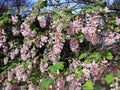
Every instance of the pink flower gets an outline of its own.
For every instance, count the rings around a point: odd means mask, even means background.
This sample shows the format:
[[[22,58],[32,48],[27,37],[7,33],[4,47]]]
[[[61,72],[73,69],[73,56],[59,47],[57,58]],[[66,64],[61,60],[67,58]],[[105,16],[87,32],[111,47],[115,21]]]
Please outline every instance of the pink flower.
[[[29,68],[31,71],[32,67],[32,64],[29,64],[28,66],[28,70]]]
[[[56,43],[58,44],[54,44],[53,49],[54,53],[56,54],[60,53],[62,48],[63,48],[63,44],[61,43]]]
[[[8,58],[10,57],[4,57],[4,64],[6,65],[8,62]]]
[[[22,80],[25,81],[26,81],[28,77],[25,73],[23,76],[22,74]]]
[[[12,71],[8,71],[8,81],[12,81],[13,77],[13,72]]]
[[[14,54],[17,55],[19,54],[19,49],[16,48],[14,51]]]
[[[41,62],[40,65],[40,69],[42,73],[45,72],[47,67],[48,67],[48,63],[46,62]]]
[[[73,53],[74,52],[77,54],[78,53],[78,49],[79,45],[76,39],[74,38],[73,37],[70,41],[70,47]]]
[[[0,46],[1,48],[6,41],[7,36],[6,38],[6,36],[0,34]]]
[[[10,56],[12,60],[15,58],[15,54],[12,52]]]
[[[11,41],[9,42],[8,42],[10,46],[11,49],[14,45],[12,41]]]
[[[32,83],[31,83],[27,86],[29,87],[28,90],[39,90],[37,86]]]
[[[7,46],[3,46],[3,52],[6,53],[7,53],[8,49],[8,47]]]
[[[16,27],[12,27],[12,30],[13,36],[18,36],[20,32],[19,29],[18,31]]]
[[[90,77],[90,70],[88,68],[84,67],[83,70],[84,76],[87,81]]]
[[[106,8],[104,9],[107,14],[109,11],[108,7],[104,7]]]
[[[120,34],[113,32],[111,30],[104,32],[103,36],[104,34],[103,41],[105,46],[107,46],[111,45],[116,42],[117,42],[118,39],[120,39]]]
[[[48,38],[47,36],[41,35],[41,41],[43,42],[47,42]]]
[[[22,65],[17,67],[16,66],[15,71],[16,77],[18,80],[19,82],[22,78],[22,77],[24,70],[23,66]]]
[[[26,55],[24,54],[22,54],[21,57],[23,61],[26,61],[27,59]]]
[[[116,22],[116,25],[120,25],[120,18],[116,17],[116,21],[115,19]]]
[[[46,23],[45,16],[38,16],[37,18],[41,27],[41,28],[45,28],[46,27]]]
[[[5,90],[13,90],[13,86],[11,82],[6,82],[5,85],[5,87],[6,85]]]
[[[12,20],[13,24],[16,24],[18,21],[18,17],[16,16],[12,16]]]
[[[64,90],[65,81],[64,81],[63,77],[59,77],[56,82],[58,90]]]

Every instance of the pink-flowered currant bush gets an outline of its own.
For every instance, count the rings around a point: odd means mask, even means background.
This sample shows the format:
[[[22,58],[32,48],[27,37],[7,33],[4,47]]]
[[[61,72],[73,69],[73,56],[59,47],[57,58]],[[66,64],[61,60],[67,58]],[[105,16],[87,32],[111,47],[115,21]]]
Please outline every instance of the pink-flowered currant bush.
[[[68,9],[64,8],[60,9],[60,8],[53,11],[48,12],[44,11],[46,1],[36,3],[32,9],[31,13],[21,19],[16,15],[9,17],[7,13],[0,17],[0,88],[3,88],[5,90],[16,90],[19,88],[23,88],[27,90],[95,90],[111,90],[116,90],[120,89],[120,56],[120,18],[114,14],[106,7],[105,3],[101,2],[96,4],[93,4],[87,7],[82,9],[79,13],[75,14],[71,13],[73,9],[69,8]]]

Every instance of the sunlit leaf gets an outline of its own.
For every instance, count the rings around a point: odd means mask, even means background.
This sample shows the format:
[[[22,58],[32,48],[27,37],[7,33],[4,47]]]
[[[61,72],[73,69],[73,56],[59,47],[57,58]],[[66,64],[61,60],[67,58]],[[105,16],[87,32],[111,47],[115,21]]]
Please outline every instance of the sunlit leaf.
[[[82,59],[86,57],[87,55],[87,53],[82,53],[81,55],[80,53],[79,59]]]
[[[52,79],[48,77],[46,79],[45,77],[39,85],[40,90],[42,90],[47,89],[50,85],[51,83],[52,85]]]
[[[12,83],[16,83],[17,82],[17,78],[14,78],[12,81]]]
[[[92,82],[88,80],[89,81],[86,81],[84,85],[83,85],[85,89],[86,90],[93,90],[94,88],[94,84],[95,86],[94,82]]]
[[[95,52],[91,54],[88,58],[94,58],[99,59],[101,56],[100,52]]]
[[[89,59],[87,59],[84,61],[88,64],[92,63],[93,60],[88,58]]]
[[[106,57],[108,60],[112,60],[113,56],[111,52],[107,52],[106,55]]]
[[[76,71],[75,75],[78,79],[79,78],[83,75],[83,71],[82,70],[77,72]]]
[[[58,62],[54,65],[47,68],[49,69],[51,73],[55,74],[57,71],[58,70],[63,70],[64,68],[64,62]]]
[[[118,27],[117,27],[113,30],[116,32],[120,32],[120,28]]]
[[[113,82],[115,78],[114,78],[113,74],[108,74],[104,77],[104,81],[105,80],[107,84],[109,84]]]

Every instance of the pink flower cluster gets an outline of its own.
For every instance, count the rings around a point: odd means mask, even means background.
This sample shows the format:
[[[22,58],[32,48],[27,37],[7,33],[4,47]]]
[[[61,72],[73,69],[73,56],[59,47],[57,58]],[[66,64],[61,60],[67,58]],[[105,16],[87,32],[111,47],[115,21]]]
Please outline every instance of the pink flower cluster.
[[[47,71],[48,63],[46,62],[40,62],[40,70],[42,73],[46,71]]]
[[[117,33],[112,31],[113,30],[108,30],[110,31],[104,32],[103,37],[103,39],[104,45],[108,46],[113,44],[114,43],[118,42],[116,41],[120,39],[120,34]]]
[[[82,28],[82,32],[85,36],[86,40],[90,41],[93,45],[96,45],[98,41],[98,38],[96,33],[98,25],[99,25],[99,20],[98,19],[99,15],[98,17],[97,12],[95,12],[91,15],[87,14],[86,17],[87,17],[86,20],[86,26]]]
[[[12,30],[13,36],[17,36],[21,33],[20,32],[16,27],[12,27]]]
[[[6,34],[3,28],[2,30],[1,28],[0,33],[0,48],[3,46],[6,41],[7,37],[6,38]]]
[[[37,18],[39,22],[41,28],[45,28],[46,26],[46,21],[45,16],[38,16]]]
[[[36,46],[38,48],[40,48],[45,45],[45,43],[49,42],[48,41],[48,37],[43,35],[39,36],[37,36],[35,40]]]
[[[33,39],[35,32],[36,31],[31,31],[30,27],[31,26],[27,24],[23,24],[23,27],[21,24],[21,32],[24,37],[31,39]],[[25,27],[25,28],[24,29],[24,27]]]
[[[74,38],[73,37],[70,41],[70,47],[72,51],[73,52],[77,54],[79,53],[79,48],[78,50],[79,46],[78,41]]]
[[[17,49],[13,49],[11,52],[10,56],[11,60],[15,59],[15,55],[16,57],[19,53],[19,49],[15,48]]]
[[[23,61],[25,61],[29,58],[34,58],[36,54],[35,49],[36,48],[29,49],[31,48],[31,44],[30,43],[28,44],[23,44],[23,45],[20,51],[21,57]]]
[[[57,90],[64,90],[65,88],[65,82],[63,78],[64,77],[59,77],[56,81],[56,86]]]
[[[12,16],[12,18],[11,19],[13,24],[15,25],[18,21],[18,17],[16,16]]]
[[[28,87],[29,87],[28,90],[39,90],[38,86],[35,85],[31,82]]]
[[[22,83],[28,85],[28,90],[38,90],[40,89],[39,85],[43,79],[44,78],[48,77],[52,79],[53,81],[50,86],[51,90],[83,90],[83,86],[82,85],[88,80],[92,81],[93,82],[100,81],[104,84],[105,83],[103,79],[104,75],[108,74],[106,73],[111,73],[115,76],[117,76],[118,67],[117,60],[119,60],[119,45],[114,48],[110,49],[113,55],[113,59],[109,61],[105,60],[105,56],[101,56],[99,62],[98,60],[98,63],[96,58],[91,58],[92,62],[93,63],[86,63],[86,58],[90,56],[88,55],[94,52],[93,50],[99,51],[102,52],[97,48],[102,46],[98,45],[97,47],[97,44],[99,44],[99,40],[103,40],[101,44],[103,44],[106,46],[112,45],[116,43],[120,38],[120,34],[111,29],[110,30],[109,18],[107,18],[109,11],[107,7],[103,10],[106,12],[102,15],[98,11],[94,11],[89,14],[88,13],[84,14],[84,13],[79,15],[78,17],[67,20],[65,15],[61,15],[62,18],[58,18],[58,19],[54,21],[55,20],[50,19],[51,21],[50,25],[48,24],[49,28],[48,30],[44,29],[47,27],[47,18],[45,18],[45,15],[37,16],[38,12],[38,8],[35,8],[35,9],[32,13],[28,15],[19,27],[20,27],[20,32],[15,25],[16,25],[18,21],[18,17],[13,15],[11,21],[12,19],[13,26],[11,26],[12,31],[13,35],[11,36],[6,36],[9,34],[3,29],[0,30],[0,55],[1,53],[0,62],[3,63],[0,67],[2,67],[1,72],[2,70],[2,74],[0,74],[0,84],[5,87],[6,90],[13,90],[14,86],[16,86]],[[57,69],[56,74],[51,73],[51,70],[48,70],[49,66],[55,65],[58,62],[62,62],[60,61],[64,62],[64,70],[58,70]],[[39,30],[32,30],[31,25],[35,23],[36,18],[37,19],[40,26]],[[119,27],[120,23],[120,22],[119,18],[116,18],[116,23],[115,27]],[[83,35],[85,39],[83,43],[83,39],[79,40],[78,34],[82,34]],[[81,54],[82,53],[86,53],[89,54],[85,56],[83,55],[82,59],[79,59]],[[78,73],[80,72],[82,73],[80,77],[76,77],[76,73]],[[86,39],[88,41],[92,44],[88,44],[84,47],[84,43],[86,44]],[[18,37],[14,38],[15,37],[19,35],[22,35],[22,39]],[[58,64],[58,68],[63,68],[63,66]],[[68,24],[68,26],[62,30],[62,28],[67,24]],[[66,40],[66,36],[70,36],[70,38]],[[108,30],[103,30],[106,29],[107,24],[108,26]],[[102,33],[101,38],[98,33]],[[45,30],[41,32],[41,28]],[[41,78],[37,80],[36,79],[37,77]],[[86,47],[90,47],[87,50]],[[37,14],[34,15],[34,13],[37,13]],[[10,38],[8,37],[12,37],[12,39]],[[53,68],[53,72],[55,68]],[[12,81],[16,80],[16,82]],[[5,70],[4,68],[5,65]],[[33,80],[35,79],[36,81]]]
[[[72,74],[71,74],[67,76],[66,77],[66,81],[69,82],[69,90],[74,90],[72,89],[77,90],[81,90],[82,89],[81,86],[81,82],[79,82],[79,79],[75,78],[76,77]]]
[[[120,18],[116,17],[116,21],[115,19],[116,22],[116,25],[120,25]]]
[[[53,47],[51,47],[50,52],[48,54],[49,59],[53,62],[54,65],[58,60],[59,62],[60,57],[59,59],[59,56],[63,48],[64,44],[64,40],[63,35],[61,31],[61,25],[63,24],[59,24],[58,27],[57,27],[55,32],[54,33],[54,34],[51,33],[50,35],[52,39],[50,42],[51,45],[52,43]],[[54,21],[53,23],[55,23]]]

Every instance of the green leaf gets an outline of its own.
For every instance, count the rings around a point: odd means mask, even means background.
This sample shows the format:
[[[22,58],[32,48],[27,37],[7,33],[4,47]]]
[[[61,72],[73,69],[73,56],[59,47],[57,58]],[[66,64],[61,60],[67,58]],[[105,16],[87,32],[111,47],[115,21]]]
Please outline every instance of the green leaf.
[[[42,8],[47,6],[47,1],[44,1],[38,0],[38,2],[34,4],[33,10],[36,6],[37,7]]]
[[[48,77],[46,79],[45,77],[39,85],[40,89],[40,90],[44,90],[48,88],[50,85],[51,83],[52,85],[52,79]]]
[[[115,78],[114,78],[113,74],[108,74],[104,77],[104,81],[105,80],[107,84],[109,84],[113,82]]]
[[[12,83],[16,83],[17,81],[17,79],[15,77],[12,81]]]
[[[75,74],[76,77],[79,78],[83,75],[83,71],[82,70],[76,73]]]
[[[93,60],[88,58],[89,59],[87,59],[84,61],[88,64],[92,63]]]
[[[35,81],[39,80],[38,76],[37,78],[35,77],[31,77],[30,79],[34,85],[35,84],[38,83]]]
[[[88,58],[94,58],[99,59],[101,56],[100,52],[95,52],[91,54]]]
[[[120,32],[120,28],[118,27],[117,27],[113,30],[116,32]]]
[[[0,25],[1,27],[4,23],[4,21],[2,20],[0,20]]]
[[[20,9],[23,11],[25,11],[27,7],[28,6],[22,6],[24,7]]]
[[[120,77],[120,71],[117,72],[118,77]]]
[[[80,11],[83,11],[87,13],[91,13],[93,11],[99,11],[100,9],[100,7],[105,6],[106,3],[104,2],[97,2],[99,3],[94,3],[89,5]]]
[[[60,15],[57,13],[56,12],[53,16],[53,18],[52,18],[54,21],[60,18]]]
[[[74,68],[70,68],[69,67],[68,72],[71,73],[75,72]]]
[[[57,70],[63,70],[64,68],[64,62],[58,62],[54,65],[47,68],[49,69],[51,73],[56,74]]]
[[[63,24],[60,29],[61,30],[62,30],[68,27],[70,25],[68,24]]]
[[[54,28],[55,28],[61,23],[59,21],[55,24]]]
[[[41,62],[45,62],[48,61],[48,57],[44,57],[46,58],[41,59]]]
[[[42,7],[47,7],[47,1],[43,1],[40,5]]]
[[[106,55],[106,59],[111,60],[112,60],[113,56],[111,52],[107,52]]]
[[[87,82],[82,86],[86,89],[84,90],[93,90],[94,88],[94,84],[95,86],[94,82],[92,82],[88,80],[89,81],[85,81]]]
[[[65,39],[70,40],[71,38],[71,36],[69,35],[65,35]]]
[[[89,13],[93,11],[90,7],[89,9],[86,10],[86,13]]]
[[[82,59],[86,57],[87,55],[87,53],[82,53],[81,55],[80,53],[79,59]]]
[[[24,84],[23,86],[22,84],[22,89],[28,89],[28,84]]]
[[[31,80],[33,84],[34,84],[38,83],[35,81],[39,80],[39,75],[41,75],[37,72],[33,72],[31,76],[30,77],[30,82]]]
[[[5,79],[4,81],[5,83],[8,82],[8,79]]]
[[[95,11],[99,11],[100,10],[100,6],[96,6],[96,7],[92,9]]]
[[[110,22],[113,26],[114,25],[116,24],[115,20],[110,20]]]
[[[77,40],[84,39],[84,35],[83,34],[79,34],[76,38]]]
[[[7,70],[6,69],[0,74],[7,74]]]
[[[74,10],[74,8],[72,7],[68,9],[64,8],[66,9],[63,9],[63,13],[62,11],[63,14],[68,16],[69,15],[71,14],[72,10]]]
[[[104,0],[100,2],[97,3],[101,6],[105,6],[106,5],[106,1]]]

